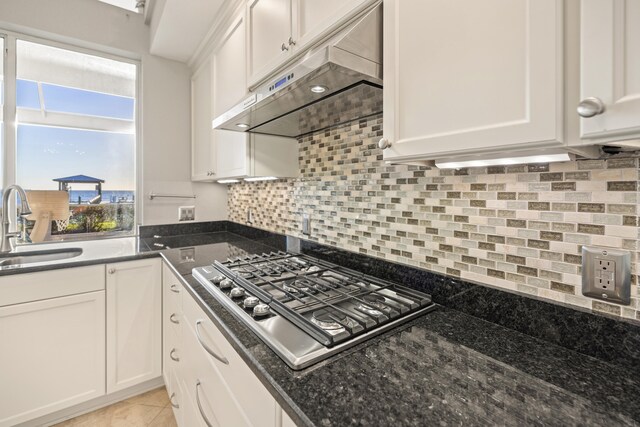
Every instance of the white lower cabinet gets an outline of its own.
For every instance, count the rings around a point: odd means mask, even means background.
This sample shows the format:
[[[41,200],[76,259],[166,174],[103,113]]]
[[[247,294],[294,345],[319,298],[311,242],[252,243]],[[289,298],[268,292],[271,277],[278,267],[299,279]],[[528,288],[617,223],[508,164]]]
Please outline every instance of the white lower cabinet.
[[[11,426],[43,417],[54,420],[68,415],[59,412],[96,398],[106,398],[106,394],[136,386],[161,376],[162,341],[161,304],[162,292],[160,259],[156,258],[110,264],[61,269],[41,272],[0,276],[0,427]]]
[[[185,292],[182,297],[183,320],[181,325],[180,384],[184,392],[183,414],[184,426],[208,425],[215,426],[279,426],[280,409],[275,400],[240,357],[222,334],[196,302],[192,296]]]
[[[115,392],[158,377],[162,374],[161,362],[162,358],[161,285],[161,261],[157,259],[145,259],[106,265],[107,279],[106,283],[107,309],[107,393]]]
[[[0,307],[0,426],[11,426],[104,395],[105,390],[105,291],[97,291]],[[46,273],[36,273],[31,275],[34,280],[46,281]],[[104,289],[104,274],[99,278]],[[73,270],[69,270],[69,278],[73,278]]]
[[[180,383],[182,361],[180,357],[182,348],[181,334],[182,312],[181,296],[184,290],[178,279],[165,263],[163,265],[162,274],[163,310],[162,314],[163,336],[163,375],[167,391],[169,395],[175,418],[178,425],[188,425],[183,420],[184,407],[185,403],[184,392]]]
[[[177,371],[171,371],[169,377],[169,381],[164,384],[167,390],[175,419],[178,426],[184,425],[183,417],[184,407],[184,393],[180,385]]]

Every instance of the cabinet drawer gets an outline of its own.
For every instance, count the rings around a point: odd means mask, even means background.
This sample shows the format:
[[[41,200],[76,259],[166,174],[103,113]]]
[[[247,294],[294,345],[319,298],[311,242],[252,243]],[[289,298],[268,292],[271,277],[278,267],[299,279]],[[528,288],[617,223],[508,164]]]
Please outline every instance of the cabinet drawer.
[[[216,426],[248,426],[252,425],[217,369],[208,361],[208,355],[202,348],[194,331],[186,327],[183,336],[183,349],[181,361],[181,373],[188,396],[197,412],[193,418],[202,421],[206,420],[205,424]],[[256,425],[265,425],[261,423]]]
[[[176,422],[178,426],[182,426],[183,424],[182,418],[184,401],[184,397],[183,392],[180,386],[176,372],[172,371],[169,376],[169,379],[166,385],[168,391],[170,402]]]
[[[163,277],[163,299],[166,310],[172,310],[172,312],[181,313],[181,295],[184,291],[179,278],[175,276],[172,270],[163,263],[162,273]]]
[[[215,368],[228,386],[237,402],[253,425],[274,425],[276,415],[276,404],[275,400],[233,348],[219,330],[208,317],[193,298],[185,293],[183,301],[184,321],[191,335],[196,338],[197,345],[211,368]],[[208,353],[207,348],[221,359],[227,362],[225,363]]]
[[[0,306],[4,306],[77,294],[105,290],[105,265],[95,265],[91,266],[53,270],[42,272],[19,274],[0,277]]]
[[[165,306],[163,312],[163,326],[165,329],[165,334],[171,333],[177,338],[179,338],[181,333],[180,326],[181,325],[183,316],[180,309]]]
[[[174,373],[180,369],[182,344],[174,333],[171,330],[164,333],[163,357],[165,378],[165,382],[173,371]]]

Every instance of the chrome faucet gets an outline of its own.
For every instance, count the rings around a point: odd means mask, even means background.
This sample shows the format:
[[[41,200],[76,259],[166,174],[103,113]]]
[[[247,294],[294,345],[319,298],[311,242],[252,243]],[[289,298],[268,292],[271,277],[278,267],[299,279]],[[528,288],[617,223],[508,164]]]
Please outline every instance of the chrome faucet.
[[[11,238],[20,236],[20,232],[9,232],[10,225],[9,204],[10,193],[11,194],[13,190],[17,191],[20,197],[21,204],[20,211],[20,216],[25,216],[32,213],[24,191],[19,185],[10,185],[3,191],[1,216],[2,222],[0,252],[2,253],[11,252],[13,248],[12,245]]]

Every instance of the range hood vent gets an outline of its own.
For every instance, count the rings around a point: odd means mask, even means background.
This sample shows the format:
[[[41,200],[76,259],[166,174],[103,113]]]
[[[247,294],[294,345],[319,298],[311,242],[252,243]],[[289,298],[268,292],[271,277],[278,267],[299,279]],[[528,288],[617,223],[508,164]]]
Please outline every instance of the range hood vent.
[[[382,6],[379,4],[346,28],[340,31],[325,43],[309,51],[287,70],[256,89],[251,95],[227,112],[212,121],[213,129],[220,129],[292,137],[296,137],[377,114],[382,113]]]

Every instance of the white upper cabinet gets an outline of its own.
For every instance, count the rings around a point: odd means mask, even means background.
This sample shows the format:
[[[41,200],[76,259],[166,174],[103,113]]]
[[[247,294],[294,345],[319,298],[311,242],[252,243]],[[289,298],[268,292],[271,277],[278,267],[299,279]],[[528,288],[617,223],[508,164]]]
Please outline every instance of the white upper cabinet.
[[[441,158],[461,153],[477,153],[506,148],[520,149],[563,145],[563,64],[562,60],[563,38],[562,0],[457,0],[384,0],[384,139],[391,145],[383,152],[386,161],[405,161]]]
[[[295,55],[302,52],[314,42],[327,35],[369,4],[373,0],[249,0],[247,8],[248,85],[254,86]]]
[[[640,2],[636,0],[581,0],[581,105],[580,109],[581,137],[602,142],[640,137]]]
[[[247,94],[246,75],[246,34],[245,15],[243,10],[240,16],[236,17],[222,37],[212,57],[213,103],[213,118],[222,114],[239,102]],[[248,175],[247,162],[249,137],[246,133],[220,130],[213,130],[216,148],[216,155],[217,169],[216,178],[221,179]]]
[[[292,3],[292,21],[295,32],[295,37],[296,47],[299,49],[306,46],[315,39],[341,22],[342,18],[350,16],[355,11],[372,1],[367,0],[294,0]]]
[[[191,128],[192,136],[191,147],[192,181],[212,181],[216,179],[216,150],[213,132],[211,128],[212,112],[212,73],[211,58],[208,58],[195,72],[191,78],[191,113],[192,119]]]
[[[234,19],[220,41],[212,56],[213,90],[213,100],[212,105],[214,117],[225,112],[239,102],[247,92],[245,71],[246,65],[245,30],[246,32],[244,13]]]
[[[249,0],[247,7],[247,15],[250,23],[247,34],[248,48],[248,65],[249,81],[253,82],[265,76],[290,55],[294,41],[292,32],[291,11],[291,0]]]

